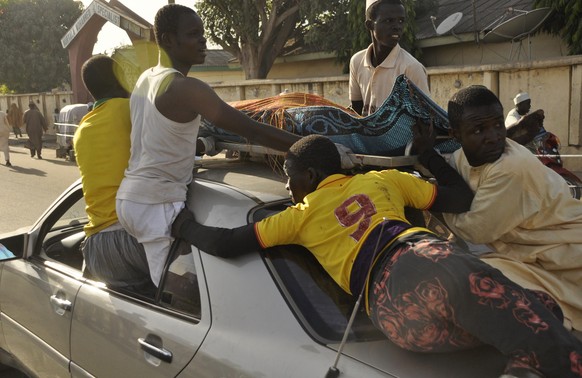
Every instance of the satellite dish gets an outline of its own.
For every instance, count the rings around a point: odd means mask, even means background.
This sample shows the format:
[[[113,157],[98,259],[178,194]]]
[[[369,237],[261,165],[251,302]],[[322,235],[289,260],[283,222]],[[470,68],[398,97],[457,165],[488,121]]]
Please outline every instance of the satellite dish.
[[[491,43],[496,43],[510,41],[519,41],[527,37],[542,25],[542,24],[552,11],[548,6],[530,11],[525,11],[521,14],[501,23],[485,33],[481,41]]]
[[[438,26],[435,30],[437,34],[438,35],[442,35],[452,30],[460,21],[463,15],[462,12],[455,12],[443,20]]]

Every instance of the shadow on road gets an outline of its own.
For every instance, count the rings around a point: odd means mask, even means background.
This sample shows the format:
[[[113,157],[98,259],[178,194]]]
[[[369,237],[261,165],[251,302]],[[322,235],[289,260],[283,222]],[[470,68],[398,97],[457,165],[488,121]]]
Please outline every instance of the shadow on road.
[[[33,175],[43,177],[44,177],[48,174],[46,172],[33,168],[20,167],[13,164],[11,167],[7,167],[12,171],[14,171],[17,173],[29,175]]]

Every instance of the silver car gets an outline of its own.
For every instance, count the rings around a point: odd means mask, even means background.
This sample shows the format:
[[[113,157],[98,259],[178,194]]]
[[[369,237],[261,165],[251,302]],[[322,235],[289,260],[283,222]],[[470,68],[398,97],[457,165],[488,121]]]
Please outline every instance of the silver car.
[[[324,377],[335,363],[338,349],[354,304],[354,299],[341,291],[306,250],[297,246],[283,246],[227,260],[212,256],[184,243],[176,244],[166,265],[162,281],[155,298],[131,292],[115,291],[82,275],[83,258],[79,248],[84,236],[82,228],[87,221],[80,181],[65,191],[29,230],[0,236],[0,242],[17,256],[0,262],[0,362],[14,366],[31,376],[46,377]],[[502,373],[506,361],[498,352],[488,347],[447,354],[424,354],[407,352],[394,345],[373,327],[364,311],[360,309],[337,364],[341,377],[475,377],[492,378]],[[282,210],[290,204],[283,177],[266,164],[210,159],[196,170],[194,183],[190,186],[188,205],[203,224],[233,227],[256,221]]]

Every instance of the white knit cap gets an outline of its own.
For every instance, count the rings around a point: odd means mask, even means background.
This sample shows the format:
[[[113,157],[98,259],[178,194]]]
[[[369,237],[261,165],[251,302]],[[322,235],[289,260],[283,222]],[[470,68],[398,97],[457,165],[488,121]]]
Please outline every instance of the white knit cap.
[[[379,0],[366,0],[366,11],[367,11],[369,7],[378,1]]]
[[[528,93],[524,92],[520,93],[518,93],[513,100],[514,104],[516,105],[522,102],[530,99],[530,97]]]

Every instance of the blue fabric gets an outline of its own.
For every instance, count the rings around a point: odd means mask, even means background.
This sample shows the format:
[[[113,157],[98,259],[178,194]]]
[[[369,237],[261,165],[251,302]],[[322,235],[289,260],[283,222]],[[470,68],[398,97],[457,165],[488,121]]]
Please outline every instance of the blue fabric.
[[[303,136],[314,134],[327,135],[334,142],[342,144],[356,153],[371,155],[388,156],[402,156],[408,142],[412,140],[412,132],[411,127],[419,117],[428,124],[432,120],[435,129],[440,136],[449,136],[449,124],[446,111],[440,107],[404,76],[400,75],[397,79],[390,95],[376,112],[366,117],[360,117],[354,116],[338,108],[330,106],[310,106],[290,108],[285,111],[285,130]],[[199,135],[211,135],[220,140],[229,142],[246,143],[245,139],[218,128],[203,119]],[[461,147],[457,142],[451,139],[447,139],[436,144],[436,148],[442,153],[450,153]],[[268,123],[272,112],[266,111],[258,114],[248,114],[257,120]]]
[[[11,251],[7,249],[4,245],[0,244],[0,260],[4,260],[16,257]]]

